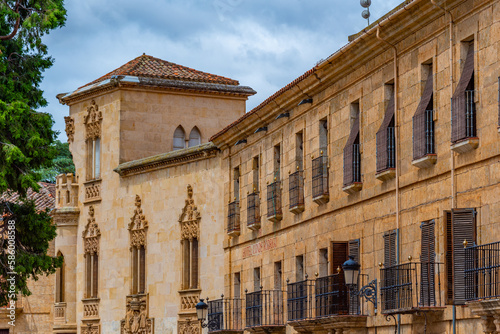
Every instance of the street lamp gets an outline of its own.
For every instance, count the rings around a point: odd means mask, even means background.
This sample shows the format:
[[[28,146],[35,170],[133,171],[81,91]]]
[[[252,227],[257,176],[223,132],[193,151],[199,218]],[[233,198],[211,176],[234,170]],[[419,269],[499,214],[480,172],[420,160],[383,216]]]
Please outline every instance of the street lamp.
[[[211,318],[207,323],[206,320],[208,313],[208,306],[204,301],[203,299],[200,299],[200,302],[196,304],[195,308],[196,308],[197,317],[200,322],[201,327],[204,328],[208,327],[209,331],[220,330],[221,328],[221,319],[219,314]],[[223,299],[223,294],[222,297]],[[208,297],[207,300],[208,302]]]
[[[358,283],[359,275],[360,263],[356,262],[353,256],[349,256],[349,259],[343,263],[342,267],[344,271],[345,284],[348,286],[352,294],[363,297],[368,301],[372,302],[375,307],[375,313],[377,308],[377,279],[375,279],[370,282],[357,291],[356,292],[356,287]]]

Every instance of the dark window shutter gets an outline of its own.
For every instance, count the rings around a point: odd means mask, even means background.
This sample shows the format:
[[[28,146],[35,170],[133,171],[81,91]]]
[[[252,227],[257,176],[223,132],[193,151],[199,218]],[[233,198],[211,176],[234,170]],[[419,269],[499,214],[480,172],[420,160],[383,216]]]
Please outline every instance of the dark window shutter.
[[[191,269],[191,288],[197,288],[198,286],[198,240],[193,238],[192,243],[192,251],[191,258],[192,256]]]
[[[435,283],[434,279],[435,271],[435,225],[434,220],[421,223],[421,253],[420,257],[421,265],[421,275],[420,298],[420,304],[423,306],[435,306]]]
[[[389,160],[388,143],[388,129],[392,121],[394,121],[395,97],[393,92],[385,113],[383,121],[376,135],[376,152],[377,168],[377,172],[381,172],[388,169]]]
[[[97,298],[98,292],[98,269],[99,267],[98,262],[99,264],[98,258],[98,254],[94,254],[93,257],[93,278],[92,276],[93,281],[92,288],[93,288],[92,297]]]
[[[446,260],[447,290],[447,303],[453,303],[453,287],[454,283],[453,270],[453,248],[452,225],[452,220],[451,211],[445,211],[446,235],[446,249],[445,256]]]
[[[356,262],[360,263],[360,243],[359,239],[355,239],[357,240],[351,240],[348,244],[348,248],[349,256],[352,256]],[[360,310],[360,305],[358,296],[354,294],[349,294],[349,310],[350,314],[358,314]],[[357,285],[354,287],[356,292],[358,288],[358,286]],[[361,285],[362,285],[362,281],[360,276],[359,280]]]
[[[422,97],[415,113],[413,117],[413,160],[418,159],[423,157],[429,152],[426,152],[426,110],[433,110],[433,77],[431,71],[428,76]]]
[[[348,243],[346,242],[332,242],[332,251],[331,270],[331,274],[336,274],[338,273],[337,268],[341,268],[342,270],[342,264],[347,260],[348,256]],[[343,275],[339,275],[340,276],[343,281]]]
[[[391,230],[393,231],[388,231],[384,233],[384,266],[387,267],[392,266],[397,264],[396,259],[396,230]]]
[[[353,161],[354,163],[354,144],[359,135],[359,115],[355,120],[351,129],[350,134],[347,140],[347,142],[344,148],[344,170],[343,181],[344,185],[348,185],[354,182]]]
[[[141,246],[139,250],[139,293],[145,293],[145,289],[146,281],[145,283],[146,277],[146,251],[144,246]]]
[[[465,92],[474,75],[474,45],[471,43],[468,51],[462,73],[452,98],[452,118],[451,141],[456,142],[467,137],[466,112],[466,97]]]
[[[475,209],[453,209],[451,213],[452,219],[453,252],[453,275],[454,279],[453,292],[453,296],[454,304],[465,304],[465,252],[463,243],[466,239],[470,247],[475,244]]]
[[[360,251],[359,246],[360,248],[360,243],[359,239],[355,239],[357,240],[353,240],[349,241],[348,246],[348,248],[349,256],[353,256],[355,261],[359,263],[360,263]]]

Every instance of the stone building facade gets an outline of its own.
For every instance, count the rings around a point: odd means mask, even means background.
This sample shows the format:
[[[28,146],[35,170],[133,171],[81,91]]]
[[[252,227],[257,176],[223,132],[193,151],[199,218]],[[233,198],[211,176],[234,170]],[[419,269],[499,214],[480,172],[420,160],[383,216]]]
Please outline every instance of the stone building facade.
[[[494,0],[408,0],[356,35],[350,36],[348,44],[244,115],[245,99],[254,92],[236,81],[193,70],[144,55],[87,85],[58,98],[70,108],[66,129],[78,176],[59,176],[56,221],[61,231],[55,245],[67,260],[56,309],[54,333],[199,333],[194,307],[200,297],[209,297],[208,332],[314,333],[495,333],[500,320],[498,301],[499,274],[498,219],[500,209],[499,56],[500,1]],[[360,275],[353,285],[348,284],[343,266],[348,257],[360,265]]]

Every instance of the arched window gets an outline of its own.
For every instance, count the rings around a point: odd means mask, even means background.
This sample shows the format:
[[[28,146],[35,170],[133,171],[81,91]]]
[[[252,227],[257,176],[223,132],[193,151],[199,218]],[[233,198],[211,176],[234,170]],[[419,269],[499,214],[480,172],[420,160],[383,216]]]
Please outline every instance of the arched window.
[[[185,132],[183,128],[179,125],[176,129],[174,133],[174,135],[173,150],[185,149]]]
[[[201,135],[197,127],[195,126],[191,131],[189,138],[189,147],[191,147],[196,146],[201,144]]]
[[[99,248],[100,230],[96,221],[94,208],[91,204],[89,208],[89,215],[88,222],[83,233],[84,245],[85,269],[85,298],[97,298],[98,292],[98,283],[99,275],[98,271],[99,265]]]
[[[100,163],[101,141],[102,112],[98,108],[95,102],[96,101],[92,101],[92,105],[87,108],[87,114],[84,119],[84,122],[86,126],[86,134],[87,156],[87,180],[94,180],[100,178]]]
[[[59,251],[57,255],[59,257],[63,257],[63,263],[61,267],[56,269],[56,303],[61,303],[65,301],[64,294],[64,266],[65,268],[64,258],[63,254]]]

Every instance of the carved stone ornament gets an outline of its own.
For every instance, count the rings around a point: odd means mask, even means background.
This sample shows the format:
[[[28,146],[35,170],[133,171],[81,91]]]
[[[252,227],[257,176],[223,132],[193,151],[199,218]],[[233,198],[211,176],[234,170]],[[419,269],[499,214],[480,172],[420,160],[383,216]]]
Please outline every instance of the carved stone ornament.
[[[181,223],[181,239],[186,240],[199,239],[199,221],[201,217],[196,205],[194,204],[193,193],[193,189],[191,185],[187,185],[187,198],[185,201],[185,205],[179,218],[179,222]]]
[[[154,333],[154,319],[148,318],[148,304],[147,295],[133,295],[126,297],[126,312],[125,319],[121,320],[121,334],[150,334]]]
[[[98,110],[98,107],[93,99],[91,106],[87,107],[87,113],[84,117],[84,123],[86,126],[86,139],[92,139],[101,138],[101,134],[102,112]]]
[[[178,334],[200,334],[201,332],[200,326],[198,321],[179,321],[178,326]]]
[[[94,323],[83,323],[81,327],[81,333],[84,334],[98,334],[100,333],[99,329],[99,325]]]
[[[65,129],[66,135],[67,133],[68,142],[73,142],[74,138],[75,130],[74,119],[68,116],[66,116],[65,118],[64,116],[66,126]]]
[[[83,232],[84,246],[84,252],[87,254],[99,254],[99,246],[100,230],[94,216],[95,212],[94,213],[94,208],[91,204],[89,207],[89,216],[87,224]]]
[[[135,247],[146,246],[146,234],[148,226],[148,223],[143,213],[141,206],[141,198],[137,195],[136,195],[134,215],[132,216],[131,221],[128,226],[130,232],[131,238],[131,247]]]

